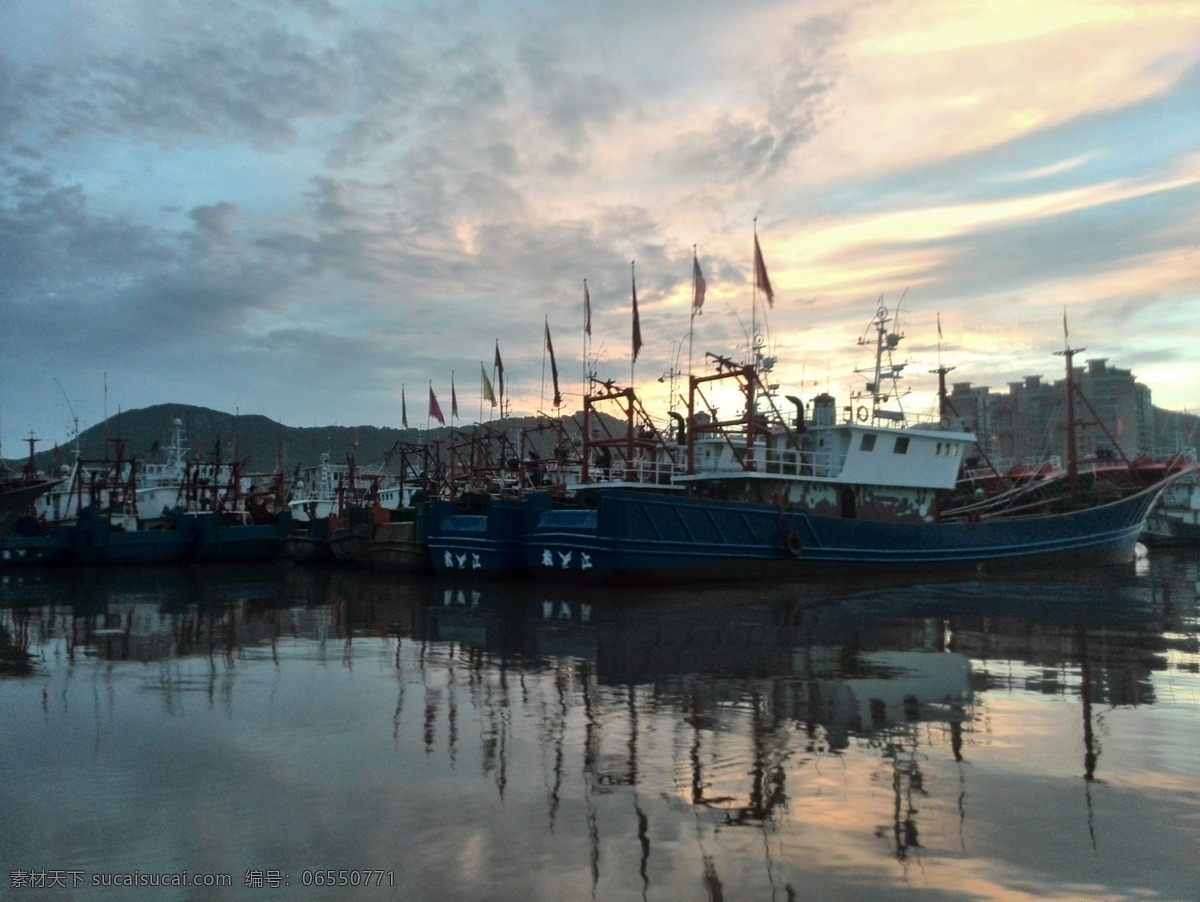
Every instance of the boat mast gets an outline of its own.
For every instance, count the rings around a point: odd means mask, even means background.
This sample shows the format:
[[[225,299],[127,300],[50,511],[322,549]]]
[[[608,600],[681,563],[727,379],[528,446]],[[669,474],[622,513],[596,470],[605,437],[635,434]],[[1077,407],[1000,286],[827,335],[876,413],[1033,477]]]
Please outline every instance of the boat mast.
[[[35,459],[35,444],[41,440],[35,437],[33,431],[31,430],[29,437],[25,439],[29,446],[27,462],[24,468],[24,477],[28,482],[32,483],[37,480],[37,471]]]
[[[906,419],[903,411],[882,410],[882,405],[890,396],[899,403],[902,396],[899,386],[902,371],[907,364],[894,362],[893,353],[904,336],[899,331],[888,331],[888,324],[894,322],[889,309],[882,305],[882,295],[875,316],[870,325],[876,326],[874,370],[855,370],[861,375],[870,374],[872,378],[866,385],[867,393],[871,396],[870,421],[881,419],[900,421]],[[881,390],[882,379],[890,379],[893,389],[885,395]],[[867,345],[869,340],[865,332],[858,343],[861,347]],[[888,362],[885,369],[883,362],[885,354]]]
[[[948,414],[951,406],[946,388],[946,374],[954,369],[954,367],[947,367],[942,363],[941,350],[942,332],[940,320],[940,313],[937,314],[937,322],[938,345],[937,346],[938,368],[932,372],[938,376],[938,406],[939,426],[944,429],[949,427],[949,418]]]
[[[1076,498],[1079,494],[1077,427],[1075,408],[1075,390],[1073,360],[1074,354],[1084,352],[1086,348],[1074,349],[1070,347],[1065,309],[1063,322],[1065,349],[1054,354],[1065,358],[1066,374],[1066,450],[1068,465],[1068,484],[1070,495]]]
[[[756,363],[759,346],[757,319],[757,297],[761,279],[758,268],[761,257],[757,236],[757,217],[754,217],[753,226],[755,249],[754,257],[756,270],[754,284],[752,291],[752,311],[750,337],[751,352],[750,364]]]

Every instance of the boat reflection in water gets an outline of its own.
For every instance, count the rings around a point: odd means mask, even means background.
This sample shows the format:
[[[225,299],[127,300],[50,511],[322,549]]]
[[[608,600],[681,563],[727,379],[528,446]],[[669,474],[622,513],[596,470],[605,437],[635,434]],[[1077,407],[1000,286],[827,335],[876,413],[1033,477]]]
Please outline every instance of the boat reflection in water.
[[[12,723],[0,763],[9,777],[0,840],[16,867],[232,873],[235,897],[246,872],[272,870],[292,878],[274,897],[292,897],[313,868],[371,868],[394,872],[395,884],[357,889],[368,898],[890,898],[920,889],[970,897],[1197,896],[1200,880],[1191,850],[1200,809],[1200,661],[1196,559],[1163,554],[1113,584],[984,581],[818,593],[787,586],[610,594],[521,585],[480,584],[288,566],[20,574],[0,582],[5,671],[0,700]],[[136,811],[133,823],[117,830],[118,811]]]

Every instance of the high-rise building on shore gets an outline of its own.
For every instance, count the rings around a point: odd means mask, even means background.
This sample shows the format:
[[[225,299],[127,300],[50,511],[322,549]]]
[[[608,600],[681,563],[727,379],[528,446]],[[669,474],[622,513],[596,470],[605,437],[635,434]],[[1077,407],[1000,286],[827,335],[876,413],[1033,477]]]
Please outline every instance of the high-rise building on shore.
[[[1067,418],[1067,378],[1047,383],[1041,375],[1030,375],[1009,384],[1007,393],[993,393],[989,387],[974,386],[968,382],[955,383],[949,395],[950,406],[966,428],[976,432],[981,450],[997,464],[1001,461],[1037,461],[1066,456]],[[1150,388],[1138,382],[1130,370],[1110,367],[1104,358],[1086,360],[1086,366],[1073,368],[1073,381],[1077,389],[1075,412],[1080,457],[1124,456],[1131,459],[1141,454],[1157,452],[1158,435]]]

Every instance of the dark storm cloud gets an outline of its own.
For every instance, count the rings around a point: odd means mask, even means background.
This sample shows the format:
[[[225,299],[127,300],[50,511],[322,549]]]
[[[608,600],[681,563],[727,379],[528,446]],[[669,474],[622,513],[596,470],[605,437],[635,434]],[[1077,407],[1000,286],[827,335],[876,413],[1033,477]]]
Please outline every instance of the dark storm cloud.
[[[80,185],[56,185],[47,173],[15,172],[10,166],[0,184],[0,281],[3,285],[3,296],[34,301],[39,293],[53,293],[55,283],[98,282],[121,271],[127,260],[145,255],[153,259],[161,254],[148,229],[123,221],[94,216],[89,210],[85,194]]]
[[[5,322],[2,341],[7,351],[63,360],[77,356],[82,346],[129,351],[163,342],[186,346],[202,345],[220,334],[233,332],[253,311],[274,306],[291,280],[288,262],[240,241],[236,229],[240,210],[228,201],[196,208],[188,215],[192,226],[177,233],[155,230],[124,217],[94,213],[81,186],[56,184],[44,175],[15,172],[10,166],[0,186],[0,303]],[[62,342],[64,328],[84,342]]]

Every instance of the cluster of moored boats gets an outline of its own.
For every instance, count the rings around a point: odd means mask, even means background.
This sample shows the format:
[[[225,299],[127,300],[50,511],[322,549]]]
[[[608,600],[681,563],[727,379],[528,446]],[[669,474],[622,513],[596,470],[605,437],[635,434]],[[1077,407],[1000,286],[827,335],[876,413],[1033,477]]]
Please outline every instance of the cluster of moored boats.
[[[13,489],[22,484],[31,487],[31,496],[21,503],[2,503],[10,513],[0,548],[0,567],[69,564],[157,563],[262,560],[278,555],[289,517],[282,500],[282,483],[278,478],[245,473],[242,461],[222,463],[188,457],[181,424],[177,419],[164,462],[140,464],[123,458],[123,442],[116,439],[113,458],[102,460],[77,459],[64,475],[50,480],[34,473],[32,439],[29,464],[21,478],[9,481]]]
[[[1132,561],[1139,539],[1195,537],[1200,506],[1194,456],[1089,468],[1068,449],[1066,467],[982,482],[963,468],[977,441],[945,402],[936,419],[916,424],[883,408],[878,390],[858,409],[840,406],[827,394],[781,405],[768,362],[759,354],[748,364],[709,354],[711,373],[689,376],[683,412],[670,411],[671,427],[658,428],[631,388],[596,382],[577,417],[538,425],[542,448],[487,425],[464,431],[436,454],[422,445],[408,448],[397,476],[323,462],[289,485],[280,473],[247,475],[238,464],[189,459],[178,420],[166,463],[135,471],[120,455],[103,462],[80,461],[66,478],[40,490],[0,548],[0,565],[290,559],[300,562],[339,561],[396,570],[609,583],[833,575],[883,569],[1111,564]],[[896,346],[883,307],[875,319],[880,348]],[[717,399],[740,398],[741,410],[729,416]],[[1168,527],[1148,525],[1167,516]]]

